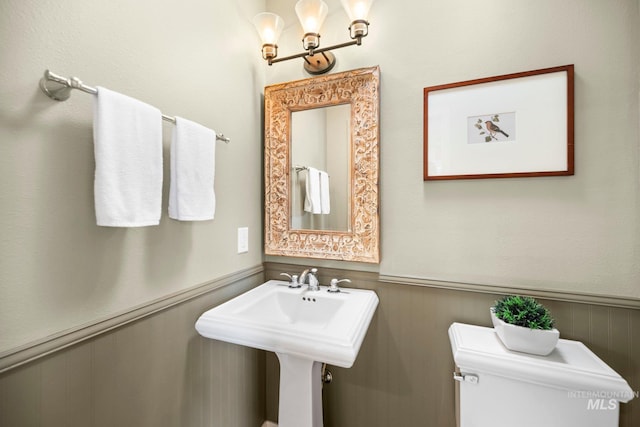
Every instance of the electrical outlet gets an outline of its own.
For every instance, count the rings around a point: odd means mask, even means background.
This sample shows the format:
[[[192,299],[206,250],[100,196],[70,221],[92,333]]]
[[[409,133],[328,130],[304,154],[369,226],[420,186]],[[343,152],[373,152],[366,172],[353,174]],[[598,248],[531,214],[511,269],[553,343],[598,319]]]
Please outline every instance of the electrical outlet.
[[[237,253],[239,254],[248,252],[248,227],[240,227],[237,231]]]

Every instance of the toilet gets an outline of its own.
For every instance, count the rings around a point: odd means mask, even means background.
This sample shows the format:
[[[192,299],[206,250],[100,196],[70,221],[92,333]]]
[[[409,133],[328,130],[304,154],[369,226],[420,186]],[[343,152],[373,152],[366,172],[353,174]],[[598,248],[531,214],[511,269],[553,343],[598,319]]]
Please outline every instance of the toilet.
[[[613,427],[618,426],[620,404],[627,402],[636,396],[626,381],[592,352],[582,342],[560,339],[552,353],[547,356],[538,356],[508,350],[504,347],[493,328],[457,323],[453,323],[448,330],[455,364],[457,427]]]

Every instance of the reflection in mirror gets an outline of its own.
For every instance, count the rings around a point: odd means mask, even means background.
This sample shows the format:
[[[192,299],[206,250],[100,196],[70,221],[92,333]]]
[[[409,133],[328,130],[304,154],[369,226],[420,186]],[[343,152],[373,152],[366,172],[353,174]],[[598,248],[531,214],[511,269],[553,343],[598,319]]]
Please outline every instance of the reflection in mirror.
[[[325,230],[348,231],[350,226],[349,222],[350,140],[350,103],[333,106],[293,112],[291,119],[291,162],[292,167],[291,178],[291,229]]]
[[[371,67],[267,86],[265,92],[265,254],[378,263],[379,257],[378,177],[379,169],[379,67]],[[309,192],[314,200],[308,200],[307,187],[315,185],[316,191]],[[329,196],[320,198],[328,190]]]

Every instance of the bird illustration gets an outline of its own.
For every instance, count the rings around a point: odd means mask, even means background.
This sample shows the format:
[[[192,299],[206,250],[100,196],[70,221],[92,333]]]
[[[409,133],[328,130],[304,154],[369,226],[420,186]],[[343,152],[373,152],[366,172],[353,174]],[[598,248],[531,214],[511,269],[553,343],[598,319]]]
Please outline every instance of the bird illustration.
[[[485,124],[487,129],[492,137],[495,138],[495,134],[499,132],[503,134],[504,136],[508,138],[510,136],[503,131],[495,124],[491,121],[486,121]]]

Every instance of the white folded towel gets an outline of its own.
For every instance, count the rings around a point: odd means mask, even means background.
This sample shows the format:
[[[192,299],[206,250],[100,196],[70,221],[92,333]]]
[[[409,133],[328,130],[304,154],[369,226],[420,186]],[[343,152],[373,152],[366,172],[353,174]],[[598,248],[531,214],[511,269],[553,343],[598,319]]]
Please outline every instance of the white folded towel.
[[[323,171],[319,171],[320,179],[320,190],[321,212],[323,214],[330,214],[330,204],[329,181],[329,176],[327,172]]]
[[[193,221],[210,220],[214,218],[216,204],[214,187],[216,132],[199,124],[176,116],[176,126],[174,127],[171,148],[171,177],[169,201],[169,216],[173,219],[185,221]]]
[[[320,215],[321,211],[320,177],[318,170],[312,167],[307,167],[306,188],[306,192],[304,206],[304,211]]]
[[[101,226],[122,227],[134,227],[160,224],[163,170],[162,161],[162,115],[158,109],[145,103],[99,86],[94,103],[94,146],[96,167],[95,171],[94,194],[97,224]]]

